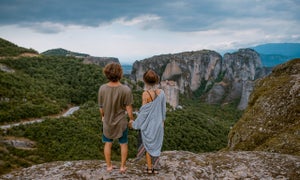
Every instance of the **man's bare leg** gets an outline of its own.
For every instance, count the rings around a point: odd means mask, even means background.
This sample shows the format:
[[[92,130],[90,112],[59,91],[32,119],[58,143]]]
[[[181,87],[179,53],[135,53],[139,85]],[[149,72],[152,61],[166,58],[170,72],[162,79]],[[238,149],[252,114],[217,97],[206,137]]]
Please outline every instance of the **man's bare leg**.
[[[122,173],[126,171],[127,167],[126,169],[126,163],[128,152],[128,144],[126,143],[122,144],[120,144],[121,152],[121,161],[120,172],[122,172]]]
[[[106,142],[104,146],[104,153],[107,166],[107,171],[111,171],[113,168],[111,161],[111,153],[112,143],[110,142]]]

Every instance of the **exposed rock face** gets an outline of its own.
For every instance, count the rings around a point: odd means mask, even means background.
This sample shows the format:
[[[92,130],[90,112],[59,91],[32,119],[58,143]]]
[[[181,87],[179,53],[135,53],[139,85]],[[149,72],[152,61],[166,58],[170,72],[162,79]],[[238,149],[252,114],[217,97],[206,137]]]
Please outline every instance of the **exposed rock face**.
[[[177,86],[178,92],[182,93],[188,93],[197,90],[203,82],[213,82],[218,76],[220,72],[221,68],[221,55],[213,51],[207,50],[201,50],[203,51],[185,52],[176,54],[162,55],[156,56],[140,61],[136,61],[133,65],[132,77],[133,77],[135,81],[142,81],[142,77],[145,71],[149,69],[153,69],[158,73],[161,78],[161,81],[172,81],[176,82]],[[176,95],[166,99],[172,99],[179,97]],[[178,101],[177,99],[172,101]]]
[[[175,108],[176,107],[179,105],[179,91],[178,93],[179,89],[177,83],[174,81],[170,81],[166,80],[161,82],[161,86],[164,91],[166,96],[166,100],[170,105],[171,106]]]
[[[5,65],[0,63],[0,70],[4,72],[10,73],[14,73],[15,71],[16,70],[12,69],[9,67]]]
[[[2,140],[3,139],[0,139],[0,143],[2,143],[2,142],[10,145],[16,148],[23,149],[28,149],[26,150],[34,149],[36,145],[36,143],[35,142],[25,138],[8,137],[6,137]]]
[[[248,104],[249,97],[253,90],[254,82],[255,81],[248,81],[250,80],[243,82],[242,87],[241,99],[238,106],[238,109],[242,110],[246,108]]]
[[[209,80],[217,78],[221,68],[221,61],[222,57],[217,53],[213,51],[205,50],[200,51],[188,52],[173,54],[156,56],[140,61],[136,61],[133,65],[133,74],[136,81],[142,81],[142,77],[145,71],[149,69],[155,70],[160,76],[162,81],[168,80],[172,80],[177,82],[180,92],[183,93],[188,89],[193,91],[199,88],[202,80],[211,81]]]
[[[216,83],[209,92],[206,96],[206,102],[210,104],[219,103],[221,103],[226,92],[226,91],[224,87],[228,86],[224,83]]]
[[[249,49],[240,49],[239,51],[232,54],[228,53],[224,55],[222,65],[222,74],[224,74],[222,81],[224,83],[217,83],[212,87],[212,91],[209,91],[208,96],[207,94],[206,102],[213,103],[224,103],[231,102],[240,98],[240,102],[238,106],[239,109],[245,109],[247,105],[248,98],[253,88],[253,81],[266,75],[263,66],[262,68],[261,60],[258,53],[253,50]],[[211,96],[215,96],[219,97],[211,99]]]
[[[132,76],[135,81],[142,81],[142,77],[145,71],[149,69],[155,70],[160,76],[162,81],[175,81],[180,94],[189,94],[194,91],[199,90],[207,93],[204,97],[205,101],[209,103],[226,103],[241,99],[238,107],[241,109],[245,109],[247,105],[249,95],[251,92],[253,87],[253,83],[256,79],[264,76],[268,73],[262,66],[260,57],[254,50],[248,49],[240,49],[239,51],[231,54],[225,54],[223,60],[222,59],[221,55],[213,51],[206,50],[191,52],[186,52],[175,54],[163,55],[155,56],[150,58],[134,62],[133,67]],[[166,98],[172,101],[178,101],[173,99],[179,97],[177,96]]]
[[[79,161],[55,162],[37,165],[27,168],[15,171],[0,177],[2,179],[37,179],[41,180],[45,179],[49,180],[64,179],[87,179],[91,180],[110,179],[160,179],[164,180],[181,179],[191,179],[189,180],[200,179],[300,179],[300,156],[283,155],[274,153],[260,152],[225,152],[198,154],[180,151],[170,151],[168,152],[163,152],[160,162],[161,162],[161,169],[158,175],[149,175],[142,172],[145,167],[144,162],[134,163],[131,162],[127,163],[128,171],[124,174],[120,174],[118,169],[113,170],[111,173],[106,172],[105,162],[97,160]]]
[[[119,58],[109,57],[100,57],[86,56],[88,57],[84,57],[84,59],[83,63],[88,64],[95,64],[103,67],[107,64],[112,62],[119,63],[120,63],[118,59]]]
[[[274,68],[272,73],[266,77],[257,81],[254,89],[250,97],[247,109],[240,120],[238,121],[230,132],[229,139],[228,149],[233,150],[259,150],[296,155],[300,156],[300,77],[300,59],[295,59]]]

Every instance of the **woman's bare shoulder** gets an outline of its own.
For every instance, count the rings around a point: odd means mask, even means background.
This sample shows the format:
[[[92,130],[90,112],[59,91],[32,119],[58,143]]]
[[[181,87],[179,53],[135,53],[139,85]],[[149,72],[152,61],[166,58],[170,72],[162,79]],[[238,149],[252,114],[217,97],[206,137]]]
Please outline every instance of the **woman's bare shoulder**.
[[[155,89],[155,93],[158,95],[160,94],[162,90],[161,89],[157,89],[156,91]]]
[[[145,90],[144,92],[143,90],[142,96],[145,97],[149,96],[148,92]]]

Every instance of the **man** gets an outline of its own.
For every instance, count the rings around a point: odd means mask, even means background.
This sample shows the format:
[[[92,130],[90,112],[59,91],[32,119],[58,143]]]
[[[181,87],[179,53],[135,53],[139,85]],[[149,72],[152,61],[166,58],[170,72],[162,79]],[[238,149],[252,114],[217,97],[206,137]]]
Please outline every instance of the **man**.
[[[108,172],[112,171],[113,167],[111,160],[111,152],[112,144],[114,139],[118,139],[120,144],[121,152],[121,161],[120,172],[123,173],[126,171],[126,161],[128,153],[128,123],[126,115],[126,110],[130,120],[133,120],[132,105],[133,101],[133,97],[131,91],[129,87],[121,84],[120,79],[122,78],[123,72],[121,65],[117,63],[111,63],[106,65],[103,71],[105,75],[109,82],[100,86],[98,94],[98,101],[103,124],[103,128],[102,141],[105,143],[104,148],[104,152],[105,158],[107,165],[107,170]]]

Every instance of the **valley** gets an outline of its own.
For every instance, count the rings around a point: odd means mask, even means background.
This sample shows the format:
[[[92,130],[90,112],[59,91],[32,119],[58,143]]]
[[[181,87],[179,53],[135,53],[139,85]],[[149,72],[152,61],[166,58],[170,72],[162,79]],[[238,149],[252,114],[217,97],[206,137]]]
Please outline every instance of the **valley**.
[[[299,112],[297,108],[299,101],[299,59],[291,60],[271,70],[263,68],[258,54],[249,48],[226,54],[225,63],[221,63],[223,59],[215,52],[205,50],[157,56],[138,61],[132,65],[132,74],[123,76],[122,83],[127,84],[132,90],[134,101],[133,107],[137,112],[141,104],[141,97],[143,85],[139,79],[141,74],[148,68],[155,68],[166,85],[178,85],[173,91],[169,86],[164,87],[170,92],[170,98],[177,91],[176,97],[178,101],[177,105],[168,104],[163,149],[163,165],[162,176],[175,177],[181,176],[192,177],[202,177],[263,178],[267,176],[289,178],[300,177],[298,172],[299,140]],[[76,166],[70,173],[76,177],[76,168],[88,170],[77,176],[90,177],[94,175],[87,167],[91,166],[97,169],[96,174],[101,171],[104,160],[101,138],[102,124],[100,120],[97,102],[97,92],[100,85],[107,82],[102,73],[103,65],[88,62],[81,58],[73,57],[40,55],[32,57],[19,56],[8,52],[0,60],[0,83],[1,87],[0,96],[0,174],[2,179],[11,173],[11,177],[34,177],[52,172],[43,170],[46,166],[54,170],[62,165],[57,162],[65,163],[64,168],[75,162]],[[133,159],[137,151],[136,144],[137,132],[132,130],[129,134],[129,159]],[[130,163],[129,177],[136,177],[139,172],[136,163]],[[118,144],[113,146],[113,160],[118,161],[120,157]],[[13,145],[20,139],[31,146],[29,148],[20,148]],[[69,107],[75,107],[69,111],[72,115],[63,114],[50,118],[48,116],[59,114]],[[182,163],[194,168],[191,175],[186,173],[188,169],[182,168]],[[34,119],[40,123],[22,123],[21,119]],[[238,108],[243,97],[247,97],[242,102],[247,104],[242,109]],[[70,175],[68,169],[60,171],[59,175]],[[274,166],[283,160],[290,163],[283,163],[282,168]],[[232,159],[238,159],[243,166],[233,163]],[[178,175],[170,173],[168,169],[178,170]],[[26,49],[22,48],[13,52],[26,53]],[[256,167],[263,169],[263,173],[259,172]],[[29,171],[37,167],[38,171]],[[9,47],[20,48],[11,44]],[[101,57],[92,60],[103,60]],[[8,128],[7,124],[15,124]],[[273,172],[274,168],[281,172]],[[168,159],[175,159],[171,163]],[[118,176],[112,173],[113,178]],[[108,60],[117,60],[113,58]]]

